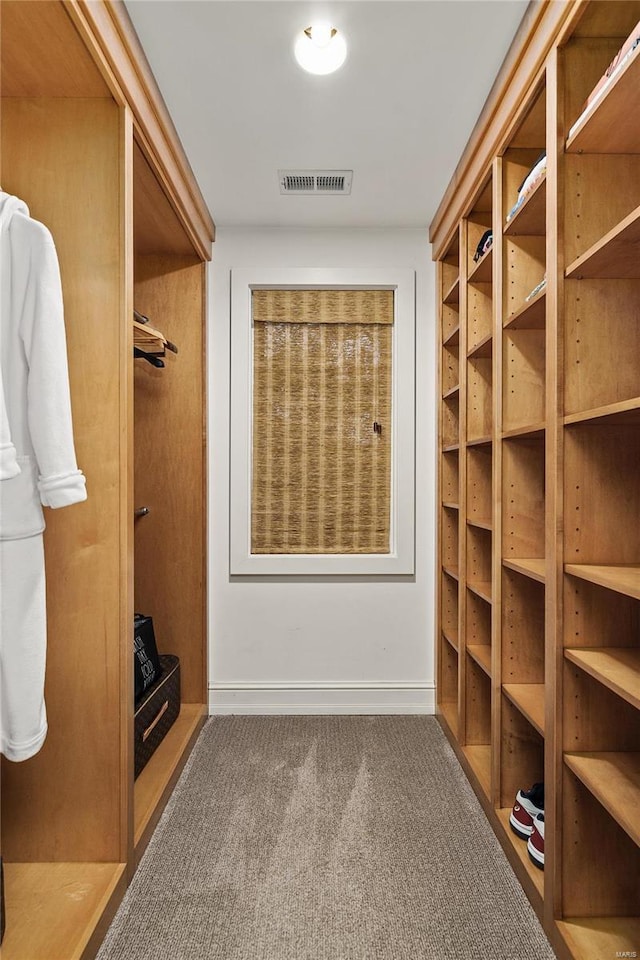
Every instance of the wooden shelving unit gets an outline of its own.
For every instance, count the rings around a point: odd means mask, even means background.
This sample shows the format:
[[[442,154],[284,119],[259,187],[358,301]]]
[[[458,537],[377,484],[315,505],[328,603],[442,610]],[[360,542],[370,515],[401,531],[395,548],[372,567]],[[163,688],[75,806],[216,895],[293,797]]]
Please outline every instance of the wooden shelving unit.
[[[4,960],[92,960],[204,721],[207,705],[206,525],[205,260],[210,259],[213,225],[123,4],[72,2],[25,3],[1,0],[2,36],[2,189],[25,200],[34,216],[50,229],[60,258],[76,453],[87,479],[88,501],[48,515],[45,542],[48,611],[47,702],[49,730],[43,750],[25,764],[2,764],[2,853],[5,867],[7,928],[1,952]],[[133,774],[133,610],[152,615],[160,651],[180,657],[182,706],[179,719],[136,783]],[[161,370],[133,357],[134,343],[161,352],[169,340],[179,346],[179,356],[168,351]],[[150,319],[150,324],[133,324],[134,308]],[[134,524],[134,510],[144,504],[149,512]],[[179,484],[171,464],[180,463]]]
[[[458,489],[457,688],[446,689],[446,713],[458,722],[444,727],[523,886],[561,960],[593,960],[640,954],[640,837],[636,811],[640,808],[640,269],[640,127],[632,121],[640,106],[640,46],[633,52],[596,104],[581,117],[586,99],[640,19],[640,2],[609,3],[604,0],[577,0],[572,4],[548,5],[524,28],[487,108],[431,226],[434,256],[438,261],[454,235],[458,244],[460,289]],[[536,869],[508,822],[516,791],[545,782],[545,870]],[[547,158],[547,173],[507,223],[521,184],[543,151]],[[492,228],[491,272],[471,260],[480,234]]]

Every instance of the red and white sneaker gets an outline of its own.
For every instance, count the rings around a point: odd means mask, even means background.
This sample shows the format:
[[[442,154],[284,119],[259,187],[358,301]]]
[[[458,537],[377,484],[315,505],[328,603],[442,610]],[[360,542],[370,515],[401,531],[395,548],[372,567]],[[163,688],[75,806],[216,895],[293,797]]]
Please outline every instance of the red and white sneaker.
[[[540,813],[533,821],[533,831],[527,842],[527,847],[529,856],[534,865],[544,870],[544,832],[545,828],[544,819],[544,813]]]
[[[534,819],[544,811],[544,783],[536,783],[527,791],[519,790],[516,796],[515,802],[510,815],[510,825],[512,829],[521,839],[528,840],[532,833]]]

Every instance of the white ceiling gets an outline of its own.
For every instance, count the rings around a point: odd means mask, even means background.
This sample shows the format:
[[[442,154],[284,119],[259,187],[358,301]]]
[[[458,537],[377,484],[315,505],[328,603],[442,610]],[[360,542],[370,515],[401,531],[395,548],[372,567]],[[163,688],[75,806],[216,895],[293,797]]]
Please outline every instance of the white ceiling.
[[[299,227],[372,226],[426,227],[434,214],[526,8],[526,0],[252,0],[128,0],[126,4],[217,226],[295,226]],[[316,19],[330,20],[348,38],[349,56],[342,69],[328,77],[309,76],[296,65],[292,50],[295,34]],[[353,188],[349,197],[310,197],[280,196],[277,173],[280,168],[354,169]]]

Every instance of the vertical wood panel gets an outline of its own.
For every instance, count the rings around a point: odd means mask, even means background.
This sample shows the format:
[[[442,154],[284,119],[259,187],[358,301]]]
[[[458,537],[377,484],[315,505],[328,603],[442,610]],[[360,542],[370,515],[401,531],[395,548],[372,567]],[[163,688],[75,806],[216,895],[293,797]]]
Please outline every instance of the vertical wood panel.
[[[46,550],[49,642],[46,691],[50,731],[41,753],[24,765],[3,764],[3,852],[7,860],[120,860],[123,850],[121,810],[124,799],[120,753],[120,708],[122,621],[120,593],[126,578],[126,545],[121,544],[121,503],[125,500],[127,464],[121,445],[120,359],[127,339],[122,296],[125,257],[120,112],[111,100],[4,100],[2,108],[3,188],[27,200],[33,216],[49,226],[57,246],[62,275],[77,459],[87,478],[88,501],[70,508],[47,512]]]
[[[202,662],[205,643],[204,610],[206,606],[206,547],[202,492],[206,464],[202,417],[203,377],[203,316],[204,267],[195,256],[148,255],[136,257],[135,306],[180,349],[177,356],[167,353],[164,369],[155,369],[142,360],[135,360],[135,507],[149,506],[149,515],[135,522],[135,610],[152,616],[160,651],[180,656],[183,702],[204,703],[206,679]]]

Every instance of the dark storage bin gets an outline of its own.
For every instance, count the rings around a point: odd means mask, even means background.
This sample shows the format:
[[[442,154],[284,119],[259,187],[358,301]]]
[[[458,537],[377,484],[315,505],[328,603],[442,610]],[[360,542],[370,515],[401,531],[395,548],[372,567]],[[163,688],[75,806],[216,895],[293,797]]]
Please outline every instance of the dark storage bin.
[[[179,715],[181,698],[180,691],[180,666],[178,657],[171,655],[160,655],[162,672],[158,681],[148,689],[135,711],[134,749],[135,765],[135,778],[139,775]]]

